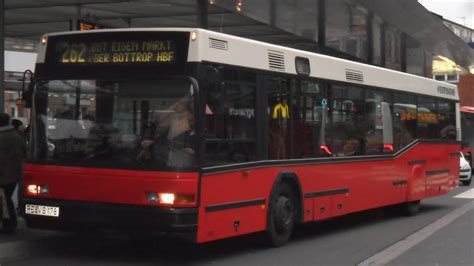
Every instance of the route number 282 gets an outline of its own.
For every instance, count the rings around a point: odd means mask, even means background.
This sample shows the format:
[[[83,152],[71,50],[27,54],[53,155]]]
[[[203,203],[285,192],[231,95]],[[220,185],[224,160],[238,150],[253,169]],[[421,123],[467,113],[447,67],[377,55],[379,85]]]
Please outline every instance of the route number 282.
[[[62,63],[83,63],[87,60],[85,60],[86,45],[84,43],[74,44],[66,43],[64,52],[62,53],[61,60]]]

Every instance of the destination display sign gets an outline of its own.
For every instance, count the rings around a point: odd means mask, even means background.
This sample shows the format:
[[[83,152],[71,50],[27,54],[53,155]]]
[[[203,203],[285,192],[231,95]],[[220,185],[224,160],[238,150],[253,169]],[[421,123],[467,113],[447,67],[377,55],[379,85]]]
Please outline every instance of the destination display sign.
[[[126,32],[121,35],[114,34],[110,36],[98,34],[89,36],[81,36],[89,38],[79,38],[81,35],[72,38],[58,39],[52,44],[54,53],[53,57],[56,64],[67,65],[79,65],[92,64],[96,65],[105,64],[117,65],[126,64],[172,64],[182,60],[183,54],[187,52],[187,40],[183,38],[176,38],[170,34],[158,35],[155,39],[148,36],[145,38],[140,38],[136,35],[130,35],[128,38]],[[183,45],[185,41],[186,45]]]
[[[83,20],[77,20],[77,30],[82,31],[98,29],[104,29],[109,28],[105,26],[97,23],[88,22]]]

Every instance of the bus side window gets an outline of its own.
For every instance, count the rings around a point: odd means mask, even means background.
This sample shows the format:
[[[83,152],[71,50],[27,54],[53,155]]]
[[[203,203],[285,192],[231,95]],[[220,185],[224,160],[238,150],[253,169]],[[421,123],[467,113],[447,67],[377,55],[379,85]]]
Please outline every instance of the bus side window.
[[[289,106],[289,81],[285,78],[269,76],[266,79],[266,85],[268,93],[268,105],[269,109],[267,114],[268,118],[268,157],[271,159],[286,159],[290,157],[290,116],[292,111]]]
[[[328,148],[326,142],[326,131],[328,110],[328,101],[325,89],[320,82],[303,80],[299,81],[293,80],[292,92],[293,96],[292,103],[292,116],[293,139],[292,158],[330,157],[332,153]]]
[[[365,154],[370,155],[378,155],[390,153],[394,152],[393,143],[393,130],[391,106],[392,100],[392,93],[381,91],[377,91],[370,89],[366,89],[366,113],[368,126],[366,130]]]
[[[396,92],[394,93],[393,106],[393,141],[394,151],[397,151],[408,145],[410,143],[417,137],[417,104],[416,97],[411,95]]]
[[[255,111],[256,99],[256,74],[252,72],[236,70],[229,68],[219,67],[219,73],[221,82],[219,86],[204,88],[207,92],[204,108],[205,115],[204,142],[205,147],[204,156],[204,166],[220,165],[245,162],[255,160],[256,156],[256,115]]]
[[[439,137],[442,139],[456,140],[456,129],[455,106],[453,102],[438,99],[437,102],[438,109],[439,125]]]
[[[417,116],[418,120],[417,127],[417,135],[419,139],[436,139],[439,137],[438,126],[439,121],[438,112],[436,106],[436,101],[434,98],[426,97],[418,97],[418,107],[417,112],[418,110]]]
[[[366,111],[364,89],[358,87],[352,86],[336,85],[332,84],[329,91],[330,96],[329,105],[330,112],[328,116],[330,122],[330,126],[327,131],[326,138],[329,150],[336,156],[353,156],[365,154],[365,138],[367,125],[365,115]]]

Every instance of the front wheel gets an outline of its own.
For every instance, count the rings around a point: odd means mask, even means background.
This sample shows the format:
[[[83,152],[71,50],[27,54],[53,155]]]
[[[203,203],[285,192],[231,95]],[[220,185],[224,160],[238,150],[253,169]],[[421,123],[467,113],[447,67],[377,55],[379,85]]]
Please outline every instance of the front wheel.
[[[295,205],[295,197],[291,188],[287,183],[283,183],[277,187],[276,191],[272,195],[270,200],[267,221],[267,231],[271,244],[275,247],[284,245],[290,238],[294,227],[296,210]]]

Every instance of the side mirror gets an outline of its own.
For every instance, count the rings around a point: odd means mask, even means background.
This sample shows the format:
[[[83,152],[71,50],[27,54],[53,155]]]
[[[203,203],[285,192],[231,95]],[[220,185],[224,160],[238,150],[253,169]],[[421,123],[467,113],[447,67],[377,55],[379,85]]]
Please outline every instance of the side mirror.
[[[204,66],[203,69],[201,76],[202,78],[203,85],[210,89],[219,90],[219,89],[222,85],[222,79],[221,74],[219,69],[213,66]]]

